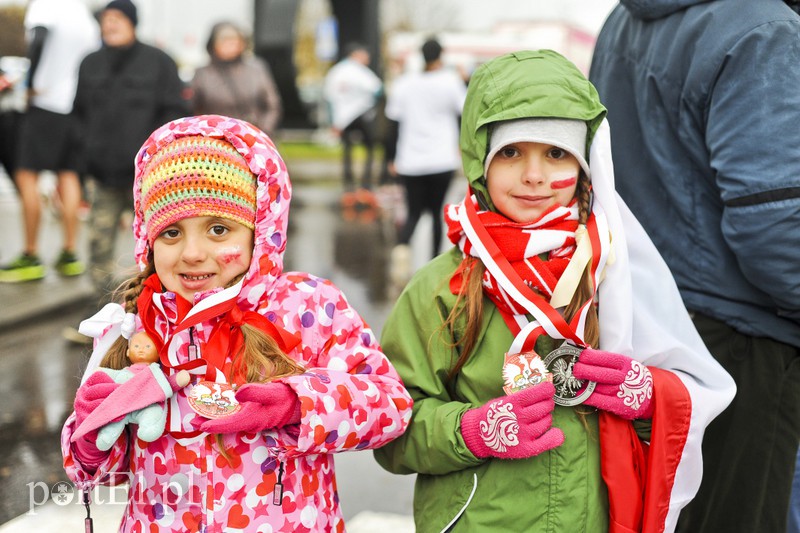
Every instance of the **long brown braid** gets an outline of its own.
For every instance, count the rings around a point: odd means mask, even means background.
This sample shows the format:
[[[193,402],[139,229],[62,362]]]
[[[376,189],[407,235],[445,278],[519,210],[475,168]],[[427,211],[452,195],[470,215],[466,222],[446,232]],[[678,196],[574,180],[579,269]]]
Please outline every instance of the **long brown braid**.
[[[127,280],[120,284],[114,292],[114,297],[115,301],[121,301],[124,309],[126,313],[138,313],[137,300],[143,289],[144,281],[155,272],[154,266],[152,261],[148,261],[146,268]],[[127,354],[128,350],[128,340],[121,336],[112,344],[99,366],[115,369],[120,369],[124,368],[130,364]]]
[[[482,280],[486,268],[479,259],[468,256],[463,259],[462,283],[454,305],[449,314],[445,319],[439,331],[447,330],[452,340],[449,344],[459,355],[448,374],[448,388],[451,389],[458,374],[465,364],[474,349],[482,327],[484,298]],[[570,321],[592,294],[590,271],[591,265],[587,265],[574,295],[564,311],[565,320]],[[580,224],[585,224],[589,217],[591,206],[591,189],[588,177],[581,171],[575,194],[577,200]],[[596,346],[599,338],[599,327],[596,306],[591,305],[586,318],[584,334],[584,340],[591,346]]]
[[[564,311],[564,315],[567,321],[572,320],[586,301],[593,297],[593,283],[591,277],[591,260],[582,274],[580,281],[572,298]],[[582,171],[577,184],[575,195],[578,203],[579,215],[579,224],[585,225],[590,215],[592,197],[591,186],[588,178]],[[589,346],[597,347],[599,340],[599,325],[596,305],[591,303],[587,312],[584,329],[584,340]]]

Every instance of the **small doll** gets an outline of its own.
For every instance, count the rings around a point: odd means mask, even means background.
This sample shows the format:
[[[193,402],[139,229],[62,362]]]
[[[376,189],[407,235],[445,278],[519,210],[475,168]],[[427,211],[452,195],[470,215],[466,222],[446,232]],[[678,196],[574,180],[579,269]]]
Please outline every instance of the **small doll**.
[[[145,442],[153,442],[162,435],[165,427],[167,411],[165,401],[171,397],[175,391],[186,386],[190,380],[189,372],[183,370],[167,378],[158,362],[158,354],[154,343],[144,330],[133,334],[129,340],[127,356],[131,366],[122,369],[100,368],[95,372],[103,372],[113,379],[119,385],[101,404],[102,408],[94,411],[80,426],[73,437],[73,441],[81,436],[99,428],[96,447],[101,450],[108,450],[119,437],[126,425],[130,423],[138,425],[137,437]]]

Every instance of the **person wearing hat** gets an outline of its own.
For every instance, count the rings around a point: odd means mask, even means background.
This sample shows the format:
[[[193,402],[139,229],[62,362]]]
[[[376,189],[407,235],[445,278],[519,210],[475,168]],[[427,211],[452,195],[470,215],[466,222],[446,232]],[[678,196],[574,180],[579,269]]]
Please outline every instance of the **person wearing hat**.
[[[673,532],[680,509],[693,497],[702,476],[700,446],[705,426],[728,405],[736,391],[731,378],[709,354],[695,330],[666,265],[638,223],[615,193],[606,112],[595,90],[573,63],[552,50],[507,53],[480,66],[470,79],[462,117],[460,144],[464,170],[470,185],[462,202],[444,208],[452,247],[415,273],[383,326],[381,345],[414,399],[414,414],[405,435],[374,452],[379,464],[395,474],[417,473],[413,511],[418,531],[522,531]]]
[[[107,297],[117,284],[117,270],[115,249],[120,221],[122,214],[133,209],[131,190],[134,155],[152,130],[170,120],[190,113],[175,63],[164,51],[139,41],[135,33],[138,19],[136,6],[129,0],[112,0],[99,13],[103,47],[85,58],[80,66],[74,109],[80,127],[84,165],[89,183],[91,206],[89,225],[89,269],[96,294],[93,306]],[[63,333],[70,341],[85,342],[86,338],[77,334],[75,328],[67,328]]]
[[[82,382],[76,393],[75,410],[64,426],[61,443],[68,475],[79,487],[130,481],[129,500],[119,532],[224,531],[256,532],[345,531],[336,485],[334,453],[367,449],[382,445],[401,434],[410,420],[412,401],[368,326],[333,283],[308,273],[282,271],[292,189],[287,168],[270,137],[247,122],[214,114],[177,119],[155,130],[136,155],[134,237],[138,273],[127,281],[118,298],[82,324],[82,329],[98,339]],[[115,433],[111,447],[101,441],[99,426],[169,397],[163,435],[147,431],[147,439],[136,438],[146,427]],[[125,368],[129,346],[141,331],[155,345],[159,359],[121,386],[98,368]],[[190,372],[194,388],[181,388],[180,373]],[[142,394],[137,398],[127,385],[138,379]]]

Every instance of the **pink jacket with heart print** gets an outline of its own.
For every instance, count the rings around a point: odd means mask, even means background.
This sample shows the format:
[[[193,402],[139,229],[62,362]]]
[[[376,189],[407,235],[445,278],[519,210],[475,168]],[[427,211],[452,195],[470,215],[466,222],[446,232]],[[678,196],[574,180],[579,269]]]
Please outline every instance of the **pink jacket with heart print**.
[[[255,247],[251,266],[240,284],[196,296],[194,306],[186,318],[232,298],[243,311],[255,311],[302,339],[300,345],[290,353],[307,371],[303,374],[281,379],[297,393],[301,403],[300,434],[282,429],[258,433],[238,433],[224,436],[230,460],[219,454],[214,435],[196,434],[189,422],[195,414],[188,407],[185,388],[170,399],[166,434],[150,444],[135,437],[135,429],[124,432],[94,475],[86,471],[73,455],[69,442],[74,429],[75,414],[69,417],[62,433],[62,448],[67,475],[81,488],[96,484],[130,482],[129,501],[119,530],[126,532],[182,532],[345,531],[336,488],[333,453],[379,447],[403,433],[411,416],[412,400],[366,324],[333,283],[306,273],[282,272],[291,187],[285,165],[269,137],[246,122],[210,115],[176,120],[154,131],[136,158],[135,215],[136,259],[142,267],[149,251],[139,201],[142,172],[148,160],[161,147],[182,136],[197,135],[225,138],[238,149],[258,178]],[[216,316],[173,335],[178,326],[174,294],[155,294],[157,329],[168,349],[169,364],[180,365],[189,362],[189,343],[193,340],[202,358],[203,346],[217,321]],[[226,379],[218,372],[218,382]]]

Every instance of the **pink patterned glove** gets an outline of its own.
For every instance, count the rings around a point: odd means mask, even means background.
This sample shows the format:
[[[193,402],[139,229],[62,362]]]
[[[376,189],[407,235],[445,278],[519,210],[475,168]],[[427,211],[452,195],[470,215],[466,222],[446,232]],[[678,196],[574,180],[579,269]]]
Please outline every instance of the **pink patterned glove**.
[[[578,379],[595,381],[597,385],[594,391],[584,403],[612,413],[624,419],[646,419],[652,417],[653,378],[650,372],[644,364],[624,355],[586,348],[582,353],[573,368],[573,375]]]
[[[463,415],[460,429],[466,445],[475,456],[480,458],[493,457],[504,459],[516,459],[532,457],[561,445],[564,441],[564,435],[560,429],[552,427],[552,412],[555,406],[554,399],[555,390],[552,383],[545,382],[501,398],[495,399],[478,408],[468,410]]]
[[[216,434],[221,433],[258,432],[293,424],[298,424],[300,420],[300,402],[298,397],[291,387],[283,383],[249,383],[241,387],[236,393],[236,398],[243,407],[234,414],[216,419],[208,419],[197,416],[191,422],[195,429],[208,433]]]
[[[90,414],[101,404],[103,400],[119,386],[111,377],[103,372],[93,372],[77,390],[74,405],[76,418],[74,428],[79,428]],[[99,450],[96,445],[98,430],[94,430],[77,439],[73,439],[73,450],[80,463],[88,469],[96,468],[110,452]]]

